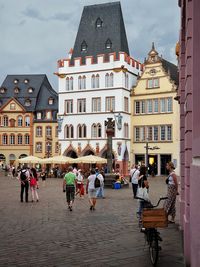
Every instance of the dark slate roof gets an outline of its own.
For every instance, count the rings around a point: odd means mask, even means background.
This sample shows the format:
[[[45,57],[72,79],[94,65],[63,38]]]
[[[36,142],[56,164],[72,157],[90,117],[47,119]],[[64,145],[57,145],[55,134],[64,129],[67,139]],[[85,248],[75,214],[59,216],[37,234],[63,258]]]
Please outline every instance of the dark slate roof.
[[[84,56],[95,56],[99,54],[106,54],[114,52],[118,53],[119,51],[126,52],[129,56],[129,51],[127,39],[125,29],[121,7],[120,2],[112,2],[114,3],[99,4],[97,5],[85,6],[82,15],[72,55],[71,63],[73,63],[73,59],[76,57],[80,57],[84,60]],[[85,41],[87,45],[87,51],[81,51],[81,44]],[[109,38],[113,46],[109,49],[105,47],[106,42]],[[96,27],[96,22],[99,17],[102,22],[102,27]]]
[[[7,75],[7,76],[1,86],[1,87],[5,88],[6,92],[4,93],[0,93],[0,98],[2,102],[3,106],[9,99],[13,98],[17,99],[20,104],[24,107],[26,111],[33,112],[40,110],[58,110],[58,96],[52,87],[47,78],[48,77],[44,74],[34,75]],[[54,105],[48,105],[48,98],[50,97],[54,98]],[[32,105],[28,106],[25,106],[25,100],[30,99]],[[19,92],[17,95],[14,91],[15,87],[19,88]],[[29,87],[33,89],[33,93],[29,93],[28,91]],[[14,83],[14,80],[18,80],[17,84]],[[28,83],[23,82],[28,79]]]
[[[172,63],[162,58],[160,58],[160,59],[162,63],[162,65],[164,69],[168,74],[168,71],[171,79],[172,80],[173,80],[177,86],[179,83],[179,78],[178,71],[178,67]]]

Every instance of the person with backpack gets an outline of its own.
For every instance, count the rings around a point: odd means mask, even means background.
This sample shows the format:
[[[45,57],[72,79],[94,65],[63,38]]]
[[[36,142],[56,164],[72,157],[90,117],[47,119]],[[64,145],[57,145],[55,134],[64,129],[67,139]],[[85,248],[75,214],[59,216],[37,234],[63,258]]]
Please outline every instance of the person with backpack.
[[[100,186],[100,181],[95,173],[95,171],[96,170],[92,169],[90,174],[88,178],[87,179],[86,190],[86,194],[88,194],[90,206],[90,211],[95,210],[96,200],[97,188],[101,187]]]
[[[23,202],[23,198],[24,192],[25,190],[25,201],[28,202],[28,198],[29,182],[29,175],[27,170],[24,165],[21,171],[20,171],[18,175],[20,176],[18,176],[20,183],[21,181],[21,187],[20,198],[21,202]]]
[[[101,187],[97,188],[97,195],[96,193],[97,198],[105,198],[104,195],[104,176],[105,178],[104,173],[102,169],[99,173],[99,171],[97,168],[96,172],[96,176],[98,176],[98,178],[100,181],[100,186]]]

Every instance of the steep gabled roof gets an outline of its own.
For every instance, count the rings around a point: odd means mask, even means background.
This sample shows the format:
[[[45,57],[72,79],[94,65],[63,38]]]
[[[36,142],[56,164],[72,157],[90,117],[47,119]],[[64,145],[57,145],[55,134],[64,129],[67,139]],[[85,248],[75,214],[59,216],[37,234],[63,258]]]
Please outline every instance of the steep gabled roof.
[[[81,57],[84,63],[85,56],[94,56],[95,59],[98,54],[108,54],[114,52],[118,53],[119,51],[127,53],[129,56],[129,51],[123,18],[121,8],[120,2],[114,2],[112,3],[101,4],[97,5],[85,6],[82,15],[76,39],[73,50],[71,62],[73,62],[73,59],[77,57]],[[110,42],[110,48],[106,48],[106,42]]]
[[[38,106],[46,108],[46,102],[49,95],[50,93],[56,100],[54,109],[58,109],[57,94],[53,89],[48,80],[45,74],[41,74],[37,75],[8,75],[7,76],[2,84],[1,88],[5,88],[5,92],[3,93],[2,94],[0,89],[0,96],[2,103],[2,105],[6,103],[10,98],[14,97],[26,110],[27,111],[33,112],[37,110]],[[25,106],[25,102],[26,100],[30,100],[30,104],[29,106]],[[43,93],[43,97],[41,98],[37,97],[39,96],[40,91],[44,91]],[[28,92],[31,87],[32,89],[32,93]],[[18,89],[18,93],[15,93],[15,89]],[[52,109],[53,107],[52,106],[48,109]]]
[[[179,78],[178,71],[178,67],[172,63],[162,58],[160,58],[161,60],[162,65],[164,69],[167,73],[169,73],[171,80],[173,80],[177,86],[179,83]]]

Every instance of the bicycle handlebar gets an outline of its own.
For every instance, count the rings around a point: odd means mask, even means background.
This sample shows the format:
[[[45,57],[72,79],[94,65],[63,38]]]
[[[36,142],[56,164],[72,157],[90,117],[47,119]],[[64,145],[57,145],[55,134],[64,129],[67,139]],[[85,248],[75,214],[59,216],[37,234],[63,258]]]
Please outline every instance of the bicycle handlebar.
[[[167,197],[160,197],[156,205],[152,205],[152,208],[158,207],[160,203],[161,200],[165,200],[169,198]],[[139,199],[147,203],[149,203],[151,202],[140,197],[137,197],[136,195],[136,199]]]

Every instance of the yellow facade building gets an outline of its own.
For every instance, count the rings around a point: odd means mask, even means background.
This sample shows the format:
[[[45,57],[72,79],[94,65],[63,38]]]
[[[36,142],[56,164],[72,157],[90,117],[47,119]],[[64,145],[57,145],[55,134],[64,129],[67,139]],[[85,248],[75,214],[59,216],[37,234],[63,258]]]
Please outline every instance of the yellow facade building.
[[[162,175],[166,175],[166,170],[165,166],[168,161],[173,161],[176,167],[176,173],[179,174],[180,164],[180,150],[179,146],[180,142],[180,125],[179,120],[180,112],[178,102],[174,99],[177,95],[178,77],[177,67],[159,56],[153,44],[151,50],[148,54],[148,58],[144,61],[144,70],[142,74],[138,79],[136,84],[131,91],[131,162],[136,163],[148,163],[149,174]]]
[[[0,88],[0,163],[2,164],[13,165],[17,159],[30,155],[38,156],[42,158],[51,156],[58,155],[59,151],[58,140],[58,125],[57,121],[58,103],[58,96],[51,86],[46,76],[47,75],[8,75]]]

